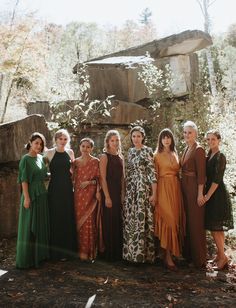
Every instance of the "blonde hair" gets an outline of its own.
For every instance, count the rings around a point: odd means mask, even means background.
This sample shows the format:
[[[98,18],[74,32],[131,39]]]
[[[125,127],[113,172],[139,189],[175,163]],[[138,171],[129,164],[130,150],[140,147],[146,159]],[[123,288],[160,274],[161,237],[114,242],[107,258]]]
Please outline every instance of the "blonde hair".
[[[56,144],[56,140],[62,136],[63,135],[67,137],[67,141],[66,148],[70,148],[70,136],[67,130],[65,129],[59,129],[54,135],[54,147]]]
[[[119,156],[122,156],[122,152],[120,136],[119,132],[116,130],[109,130],[106,134],[104,141],[104,145],[103,152],[108,152],[109,150],[109,140],[110,140],[112,136],[117,136],[119,141],[118,149],[117,151]]]

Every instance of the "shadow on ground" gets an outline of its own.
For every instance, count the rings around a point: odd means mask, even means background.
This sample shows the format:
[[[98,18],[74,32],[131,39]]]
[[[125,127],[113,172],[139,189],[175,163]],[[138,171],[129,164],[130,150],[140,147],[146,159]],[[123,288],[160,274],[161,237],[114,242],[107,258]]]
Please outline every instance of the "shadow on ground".
[[[46,261],[39,269],[23,270],[18,270],[14,268],[15,250],[15,240],[2,244],[0,252],[0,269],[8,272],[0,276],[0,307],[84,307],[91,296],[96,295],[92,307],[236,307],[236,270],[232,265],[229,270],[220,272],[213,278],[207,276],[205,271],[200,271],[180,263],[178,272],[171,272],[163,268],[161,264],[149,265],[133,265],[122,262],[112,263],[106,263],[100,259],[92,263],[82,262],[78,260],[54,263]]]

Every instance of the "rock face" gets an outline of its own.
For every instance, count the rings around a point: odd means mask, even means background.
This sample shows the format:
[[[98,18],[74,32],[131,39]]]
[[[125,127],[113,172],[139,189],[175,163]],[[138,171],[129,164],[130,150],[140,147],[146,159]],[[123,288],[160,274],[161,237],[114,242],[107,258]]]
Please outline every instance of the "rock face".
[[[37,131],[41,133],[45,136],[48,146],[50,146],[51,142],[51,136],[46,123],[45,118],[41,115],[32,115],[22,119],[14,122],[10,122],[6,123],[0,125],[0,150],[1,148],[0,155],[0,163],[14,162],[19,161],[21,157],[24,152],[24,145],[27,143],[30,136],[33,132]]]
[[[130,48],[117,52],[99,57],[92,60],[99,60],[112,57],[127,56],[143,56],[148,52],[152,58],[157,59],[155,58],[160,58],[170,56],[188,54],[192,53],[199,50],[203,49],[212,44],[212,40],[209,34],[199,30],[188,30],[183,32],[166,37],[159,40],[155,40],[151,42]]]
[[[142,65],[150,62],[150,58],[143,56],[130,57],[124,56],[115,57],[87,62],[90,79],[90,99],[104,99],[109,95],[115,95],[116,99],[134,103],[149,97],[147,90],[143,82],[139,79],[138,75],[142,68]],[[166,64],[168,65],[173,75],[173,82],[171,88],[172,94],[175,98],[189,94],[198,78],[198,60],[196,54],[192,54],[190,55],[181,55],[169,57],[164,57],[153,61],[153,64],[160,69],[164,69]]]
[[[20,186],[17,182],[18,170],[18,164],[21,157],[25,152],[24,145],[27,143],[30,136],[33,132],[38,131],[44,135],[47,141],[49,147],[51,144],[51,136],[46,124],[44,117],[39,115],[33,115],[14,122],[5,123],[0,125],[0,177],[0,238],[7,237],[11,237],[16,235],[17,231],[18,214],[20,201]]]

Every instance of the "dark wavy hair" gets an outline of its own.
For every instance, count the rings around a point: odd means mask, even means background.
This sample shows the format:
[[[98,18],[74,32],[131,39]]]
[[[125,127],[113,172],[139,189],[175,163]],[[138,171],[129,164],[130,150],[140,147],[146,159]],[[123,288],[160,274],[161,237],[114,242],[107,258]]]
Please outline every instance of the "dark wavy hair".
[[[158,138],[157,147],[155,152],[157,153],[158,151],[159,153],[163,152],[164,148],[163,144],[162,143],[162,139],[166,137],[170,138],[171,140],[170,151],[175,152],[176,152],[175,142],[174,137],[172,131],[168,128],[166,128],[162,130],[159,134]]]
[[[82,139],[81,139],[79,143],[80,146],[83,142],[88,142],[90,145],[92,149],[94,146],[94,142],[91,138],[87,137],[86,137]]]
[[[42,148],[41,152],[45,151],[44,150],[44,146],[45,148],[46,143],[44,135],[38,132],[34,132],[30,137],[28,142],[25,147],[28,151],[30,149],[31,145],[31,143],[35,140],[39,138],[40,140],[41,138],[42,144]]]
[[[144,144],[146,140],[146,134],[144,129],[140,126],[133,126],[135,127],[131,128],[130,133],[130,139],[133,146],[132,137],[133,132],[134,132],[136,131],[141,133],[143,137],[142,144]]]

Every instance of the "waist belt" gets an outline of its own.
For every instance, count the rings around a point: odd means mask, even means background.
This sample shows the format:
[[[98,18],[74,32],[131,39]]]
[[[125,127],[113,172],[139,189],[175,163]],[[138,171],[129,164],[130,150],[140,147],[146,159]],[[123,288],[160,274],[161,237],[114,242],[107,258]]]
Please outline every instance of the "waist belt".
[[[182,171],[182,175],[193,177],[197,177],[196,176],[195,172],[187,171]]]

